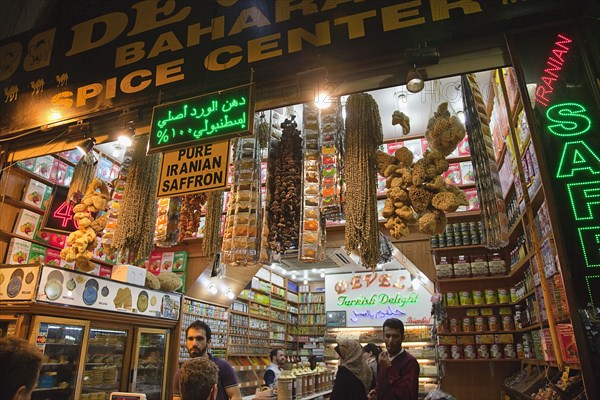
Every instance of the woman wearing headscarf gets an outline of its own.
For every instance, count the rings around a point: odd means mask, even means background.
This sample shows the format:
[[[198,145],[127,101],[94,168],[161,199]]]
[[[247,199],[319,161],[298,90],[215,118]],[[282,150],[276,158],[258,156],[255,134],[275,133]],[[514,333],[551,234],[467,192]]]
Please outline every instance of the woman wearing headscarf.
[[[340,339],[335,349],[340,358],[340,364],[336,376],[330,400],[366,400],[368,391],[370,390],[372,379],[372,372],[365,362],[363,354],[363,350],[359,342],[355,340]]]
[[[363,347],[364,353],[365,361],[372,371],[373,375],[373,381],[371,387],[372,390],[376,385],[377,377],[378,359],[380,352],[381,354],[381,349],[377,345],[373,343],[368,343]]]

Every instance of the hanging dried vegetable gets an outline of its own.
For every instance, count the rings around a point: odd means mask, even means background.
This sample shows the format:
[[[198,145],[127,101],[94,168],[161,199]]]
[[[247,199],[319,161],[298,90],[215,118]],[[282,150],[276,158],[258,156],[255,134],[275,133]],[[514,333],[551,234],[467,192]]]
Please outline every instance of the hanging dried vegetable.
[[[383,135],[379,111],[376,101],[368,94],[360,93],[349,96],[346,105],[347,114],[346,125],[346,144],[344,161],[346,182],[346,217],[345,244],[347,252],[356,251],[360,257],[364,267],[371,270],[375,269],[380,257],[379,231],[378,227],[376,151],[383,141]]]
[[[90,153],[82,157],[79,162],[75,167],[67,196],[67,199],[72,200],[78,196],[82,196],[92,181],[96,177],[97,169],[97,161],[91,151]]]
[[[302,140],[293,115],[281,124],[283,133],[280,141],[275,143],[272,148],[270,172],[273,176],[272,186],[268,188],[271,193],[271,202],[268,207],[269,215],[269,247],[273,252],[281,253],[298,248],[300,213],[302,170]]]
[[[261,186],[260,173],[260,153],[256,139],[238,139],[234,147],[234,163],[233,176],[227,212],[222,247],[222,259],[225,264],[246,266],[257,262],[259,256],[260,234],[259,230],[261,202],[260,197]]]
[[[205,257],[212,259],[216,253],[220,251],[221,245],[221,239],[220,235],[221,229],[221,218],[223,210],[223,190],[216,190],[214,191],[208,192],[206,204],[206,215],[203,246],[202,252]]]
[[[160,158],[159,154],[146,155],[148,136],[135,137],[132,158],[127,177],[124,195],[113,240],[113,246],[120,251],[129,251],[130,259],[136,260],[148,258],[153,248],[153,236],[156,219],[156,195],[157,179],[159,172]]]
[[[321,140],[320,153],[322,185],[321,192],[322,196],[321,205],[321,212],[327,220],[339,220],[343,219],[343,187],[342,183],[343,171],[343,159],[342,154],[344,133],[343,129],[342,108],[339,98],[332,99],[330,107],[320,111],[320,119],[319,117],[321,131],[320,140]]]
[[[205,193],[201,193],[197,194],[193,194],[182,196],[182,204],[179,217],[179,234],[178,241],[182,243],[185,238],[192,238],[196,237],[200,224],[202,208],[206,202],[207,197]]]
[[[179,231],[179,218],[182,200],[179,196],[157,199],[157,217],[155,227],[155,231],[154,242],[157,247],[170,247],[175,245],[178,243]]]

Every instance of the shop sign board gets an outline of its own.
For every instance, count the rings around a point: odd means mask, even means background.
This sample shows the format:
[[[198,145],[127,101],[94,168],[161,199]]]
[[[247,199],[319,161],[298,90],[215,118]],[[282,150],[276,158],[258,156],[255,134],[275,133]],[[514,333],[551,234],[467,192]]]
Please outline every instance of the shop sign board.
[[[175,293],[167,293],[104,278],[75,271],[52,267],[44,265],[41,270],[41,277],[35,299],[38,301],[92,309],[153,317],[174,320],[178,320],[181,307],[181,294]]]
[[[546,31],[535,37],[538,43],[534,58],[529,47],[527,61],[523,64],[527,80],[536,82],[532,98],[535,102],[534,113],[541,133],[540,139],[551,185],[547,189],[554,197],[556,205],[565,205],[565,211],[560,213],[560,236],[564,242],[568,265],[562,266],[570,269],[579,306],[581,310],[591,303],[596,307],[600,306],[600,136],[596,127],[600,117],[600,111],[590,88],[593,84],[584,70],[584,62],[578,48],[577,35],[569,29],[553,29]]]
[[[183,100],[155,106],[153,111],[148,149],[148,153],[155,153],[167,150],[178,149],[202,143],[210,143],[233,137],[251,136],[254,122],[254,108],[252,92],[253,85],[249,84]]]
[[[571,0],[537,1],[446,0],[316,1],[209,0],[199,1],[185,0],[151,1],[142,0],[123,2],[107,1],[94,3],[94,7],[80,7],[75,14],[64,8],[60,25],[37,29],[0,41],[0,86],[2,90],[0,113],[0,136],[13,132],[40,127],[47,127],[111,108],[129,109],[143,103],[178,99],[248,82],[250,71],[254,70],[254,81],[262,84],[260,97],[283,99],[282,104],[294,104],[302,97],[295,86],[283,86],[272,83],[288,81],[317,61],[329,70],[329,81],[335,84],[377,62],[387,60],[400,49],[420,43],[444,41],[454,37],[484,35],[505,22],[526,20],[526,16],[559,10],[564,18],[578,10]]]
[[[225,188],[227,184],[227,176],[231,147],[230,142],[227,140],[215,143],[207,143],[193,147],[185,148],[163,154],[157,189],[157,197],[170,197]]]
[[[14,267],[12,266],[8,267],[0,266],[0,301],[33,300],[37,283],[40,268],[39,265],[22,266]]]
[[[331,322],[338,326],[343,319],[339,312],[345,312],[346,327],[364,327],[381,326],[387,318],[398,318],[406,324],[432,324],[430,294],[420,284],[417,288],[413,288],[410,274],[407,270],[394,270],[392,271],[378,271],[359,273],[329,274],[325,276],[325,307],[326,315],[333,314],[330,318]]]

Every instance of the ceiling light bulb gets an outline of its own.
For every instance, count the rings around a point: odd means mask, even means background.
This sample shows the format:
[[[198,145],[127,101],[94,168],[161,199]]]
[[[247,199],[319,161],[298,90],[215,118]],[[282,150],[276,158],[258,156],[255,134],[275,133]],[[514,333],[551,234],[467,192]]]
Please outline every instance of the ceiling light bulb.
[[[465,116],[464,111],[460,110],[456,112],[458,120],[459,119],[464,125],[465,121]]]
[[[406,86],[408,91],[412,93],[417,93],[424,89],[424,81],[420,73],[416,70],[416,66],[415,66],[409,70],[406,80],[407,80]]]
[[[306,285],[308,284],[308,280],[306,279],[304,279],[303,284]]]
[[[316,273],[317,271],[316,267],[315,269],[314,267],[312,270],[313,273]]]
[[[208,292],[213,295],[216,295],[218,292],[218,290],[215,284],[213,283],[211,283],[207,288]]]
[[[331,104],[331,100],[330,102],[329,97],[326,93],[322,92],[319,92],[315,97],[315,105],[320,109],[328,109]]]
[[[322,272],[320,275],[321,278],[324,278],[325,277],[325,273]]]
[[[231,289],[227,289],[227,291],[225,293],[226,297],[230,299],[234,299],[235,298],[235,294],[234,293]]]
[[[297,274],[292,274],[291,278],[295,280],[297,276],[295,275]]]
[[[411,281],[412,285],[412,287],[414,290],[418,290],[420,288],[421,284],[421,281],[418,277]]]
[[[130,126],[130,127],[127,128],[119,135],[118,140],[121,145],[125,147],[128,147],[132,145],[135,132],[134,128]]]

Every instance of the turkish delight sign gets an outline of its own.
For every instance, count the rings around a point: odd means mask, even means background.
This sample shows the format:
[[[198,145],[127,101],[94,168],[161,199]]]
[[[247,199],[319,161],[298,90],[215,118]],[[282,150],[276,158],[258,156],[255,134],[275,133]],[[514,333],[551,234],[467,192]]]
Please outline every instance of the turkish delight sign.
[[[326,295],[326,313],[340,311],[346,311],[346,326],[351,327],[380,326],[387,318],[398,318],[406,324],[427,324],[432,323],[430,295],[421,285],[413,287],[410,273],[405,270],[395,270],[393,271],[381,271],[326,275],[325,279]]]

